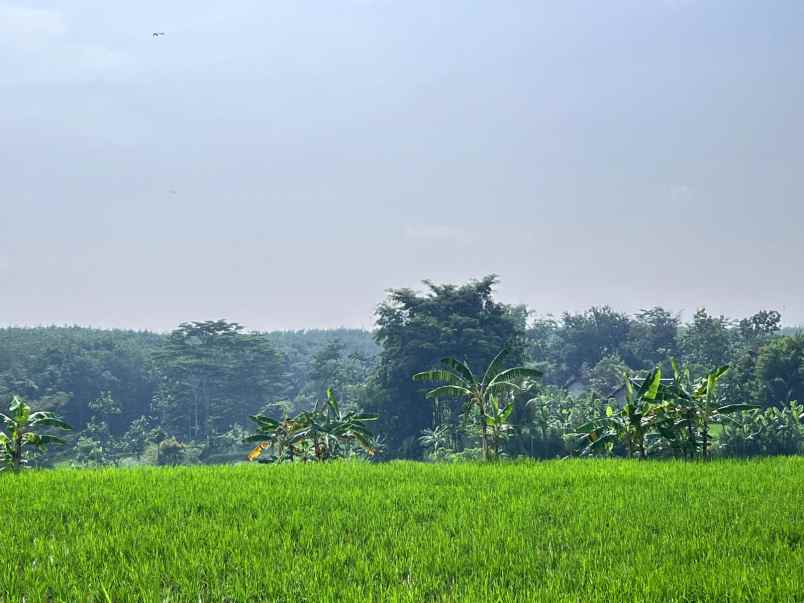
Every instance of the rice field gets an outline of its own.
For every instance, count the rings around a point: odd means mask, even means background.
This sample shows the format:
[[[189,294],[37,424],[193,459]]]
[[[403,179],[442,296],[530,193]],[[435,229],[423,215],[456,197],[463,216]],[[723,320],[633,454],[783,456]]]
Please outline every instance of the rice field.
[[[34,471],[19,475],[0,475],[0,569],[0,601],[623,601],[804,601],[804,457],[692,463],[587,460],[491,465],[431,465],[408,462],[381,464],[352,463]]]

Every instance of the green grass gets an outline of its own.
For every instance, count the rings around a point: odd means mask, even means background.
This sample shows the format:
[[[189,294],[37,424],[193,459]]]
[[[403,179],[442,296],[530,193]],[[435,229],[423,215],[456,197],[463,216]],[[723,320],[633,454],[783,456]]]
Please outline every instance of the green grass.
[[[352,464],[79,470],[59,470],[0,476],[0,600],[5,601],[188,601],[737,601],[804,601],[804,457],[745,462],[679,463],[593,460],[494,465]]]

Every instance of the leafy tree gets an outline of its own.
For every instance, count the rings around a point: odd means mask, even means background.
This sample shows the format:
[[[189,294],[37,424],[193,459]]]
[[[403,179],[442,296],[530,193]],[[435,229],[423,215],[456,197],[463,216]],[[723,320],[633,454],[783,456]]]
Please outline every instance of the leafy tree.
[[[660,307],[656,307],[649,309],[644,309],[635,315],[631,322],[626,345],[627,355],[632,361],[635,368],[647,369],[661,364],[664,359],[678,356],[678,331],[680,322],[679,317]]]
[[[709,456],[712,442],[711,425],[722,422],[726,415],[758,407],[748,404],[723,404],[717,393],[718,382],[730,367],[726,366],[711,371],[703,378],[693,381],[688,368],[681,370],[673,359],[673,378],[671,383],[663,383],[661,368],[657,367],[645,378],[640,381],[626,377],[627,401],[620,411],[609,405],[605,417],[593,420],[578,429],[581,440],[587,443],[585,453],[601,449],[609,452],[615,444],[622,443],[630,455],[646,458],[651,447],[656,450],[669,449],[690,459],[699,454],[705,459]],[[651,438],[655,442],[652,447],[648,443]]]
[[[711,370],[703,377],[693,381],[689,367],[681,369],[674,359],[672,360],[673,380],[669,386],[660,388],[660,393],[664,402],[665,420],[659,425],[658,430],[661,435],[673,443],[674,448],[681,449],[687,458],[692,458],[699,453],[704,459],[708,458],[712,444],[711,428],[712,424],[721,422],[726,415],[759,407],[751,404],[724,404],[722,398],[717,395],[718,383],[729,369],[728,365]]]
[[[737,413],[724,424],[719,440],[721,450],[728,456],[791,455],[804,453],[804,406],[792,401],[788,406],[781,408],[771,407],[761,411],[757,410]]]
[[[147,446],[152,443],[157,441],[158,435],[157,430],[151,427],[151,419],[143,415],[132,421],[127,430],[120,439],[119,443],[122,450],[135,455],[138,459],[142,458]]]
[[[184,323],[171,333],[164,345],[155,357],[167,379],[165,388],[175,400],[184,403],[190,412],[185,416],[187,436],[191,438],[209,438],[218,424],[226,427],[247,417],[246,409],[262,402],[271,390],[278,375],[278,358],[274,349],[262,335],[243,333],[240,325],[222,320],[214,321]]]
[[[602,358],[595,366],[585,372],[585,379],[589,385],[590,390],[594,396],[605,398],[609,397],[615,390],[622,386],[623,380],[623,375],[628,373],[630,369],[617,354],[613,354]]]
[[[101,441],[95,438],[86,435],[82,435],[78,437],[74,450],[75,459],[80,466],[91,466],[104,465],[108,463],[109,459]]]
[[[561,349],[563,342],[559,322],[549,314],[548,316],[536,318],[528,327],[525,336],[527,357],[544,371],[543,382],[555,385],[563,385],[567,379],[565,372],[561,368]]]
[[[589,453],[598,450],[610,451],[616,443],[623,443],[630,456],[637,456],[642,459],[647,457],[646,437],[653,430],[657,407],[655,403],[661,386],[662,373],[660,368],[656,368],[647,377],[643,379],[635,391],[632,378],[626,375],[627,401],[621,410],[615,410],[611,405],[606,408],[606,416],[592,421],[578,428],[581,441],[586,443],[585,453]]]
[[[158,445],[158,464],[163,465],[176,465],[181,463],[183,459],[185,451],[187,448],[186,444],[182,443],[173,435],[162,440]]]
[[[91,410],[96,413],[100,420],[108,421],[110,418],[121,414],[121,409],[119,404],[114,399],[110,391],[105,391],[97,398],[89,402],[87,406]]]
[[[0,470],[10,470],[17,473],[27,463],[28,449],[42,450],[49,444],[64,444],[63,440],[53,435],[41,433],[42,428],[52,428],[64,430],[72,429],[68,424],[51,412],[45,411],[34,411],[21,397],[13,396],[8,409],[8,415],[0,413]]]
[[[485,425],[490,443],[490,452],[493,458],[499,458],[501,454],[501,450],[502,444],[508,440],[513,434],[513,427],[510,423],[509,420],[514,409],[514,402],[512,401],[505,404],[501,404],[497,396],[492,395],[490,399],[490,404],[488,408],[488,414],[485,418]]]
[[[316,410],[309,419],[307,430],[302,432],[306,437],[316,432],[325,436],[323,443],[316,441],[315,451],[317,459],[332,458],[349,454],[354,450],[355,446],[359,447],[373,455],[373,435],[367,423],[376,421],[379,417],[375,414],[358,412],[357,410],[343,411],[331,387],[326,390],[326,399],[322,408]]]
[[[536,396],[527,401],[525,407],[527,415],[518,427],[518,435],[521,441],[521,452],[537,458],[555,458],[575,453],[577,446],[577,433],[582,426],[593,420],[605,415],[606,403],[597,398],[590,392],[574,399],[566,391],[555,387],[547,387],[538,392]]]
[[[450,442],[450,426],[443,424],[435,426],[433,429],[427,428],[422,431],[418,441],[426,452],[433,458],[439,458],[443,452],[449,448]]]
[[[760,401],[765,405],[783,406],[793,400],[804,400],[804,335],[782,337],[772,340],[760,348],[756,356],[755,377],[755,390]]]
[[[376,338],[382,349],[376,379],[375,399],[366,407],[381,416],[380,430],[388,436],[389,452],[395,456],[417,456],[421,450],[417,439],[422,430],[434,424],[432,410],[419,403],[422,387],[411,381],[410,376],[424,366],[433,366],[441,357],[450,356],[464,359],[469,366],[486,366],[502,347],[511,342],[511,358],[513,362],[524,362],[525,309],[512,307],[495,301],[492,293],[498,277],[492,275],[463,285],[437,284],[425,280],[427,291],[424,295],[408,289],[390,290],[386,299],[378,308]],[[458,412],[451,412],[452,420],[457,418]]]
[[[245,438],[244,442],[258,442],[257,446],[248,453],[247,460],[251,462],[258,459],[267,450],[271,449],[273,453],[268,461],[291,461],[303,455],[301,447],[304,439],[299,435],[305,425],[302,421],[285,417],[282,421],[262,415],[256,415],[250,418],[258,425],[255,433]]]
[[[415,382],[439,382],[443,384],[428,391],[426,396],[429,400],[442,398],[463,400],[466,413],[477,413],[483,457],[487,460],[491,458],[491,450],[489,446],[489,430],[491,426],[495,455],[498,451],[500,434],[502,426],[512,411],[514,394],[527,390],[531,382],[541,378],[542,372],[537,369],[522,367],[505,368],[505,361],[512,351],[509,347],[504,347],[494,358],[481,376],[476,377],[467,363],[448,357],[441,360],[441,368],[417,373],[412,376]]]
[[[623,356],[631,327],[631,322],[628,316],[617,312],[607,305],[600,307],[593,307],[581,314],[563,313],[560,334],[561,340],[560,361],[565,381],[574,376],[580,375],[582,370],[596,365],[604,356],[615,355]]]
[[[740,335],[745,343],[750,346],[767,341],[771,337],[780,331],[781,327],[781,314],[775,310],[763,310],[748,318],[740,320],[738,327]]]
[[[714,317],[708,314],[705,308],[701,308],[694,315],[693,322],[685,327],[681,335],[681,348],[685,362],[697,369],[704,367],[721,366],[728,364],[733,352],[734,337],[730,329],[731,324],[724,316]]]

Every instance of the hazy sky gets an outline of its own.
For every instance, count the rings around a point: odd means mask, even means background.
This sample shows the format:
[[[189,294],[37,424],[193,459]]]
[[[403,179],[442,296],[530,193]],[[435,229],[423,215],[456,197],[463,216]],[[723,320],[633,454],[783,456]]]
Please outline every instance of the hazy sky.
[[[697,306],[738,317],[768,306],[782,310],[787,323],[804,323],[804,1],[672,0],[599,1],[267,0],[198,1],[0,0],[0,324],[70,323],[168,330],[181,321],[226,317],[256,329],[371,326],[373,309],[389,287],[419,286],[420,280],[459,281],[493,272],[501,275],[500,297],[546,314],[607,303],[626,311],[659,304],[689,316]]]

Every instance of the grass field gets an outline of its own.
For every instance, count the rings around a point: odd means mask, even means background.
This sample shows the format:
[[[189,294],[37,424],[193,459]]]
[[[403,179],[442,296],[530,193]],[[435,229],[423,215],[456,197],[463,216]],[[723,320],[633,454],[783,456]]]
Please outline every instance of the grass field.
[[[0,601],[226,601],[804,601],[804,458],[700,464],[595,460],[499,465],[427,465],[414,463],[204,467],[42,471],[0,476],[1,541],[0,548]]]

